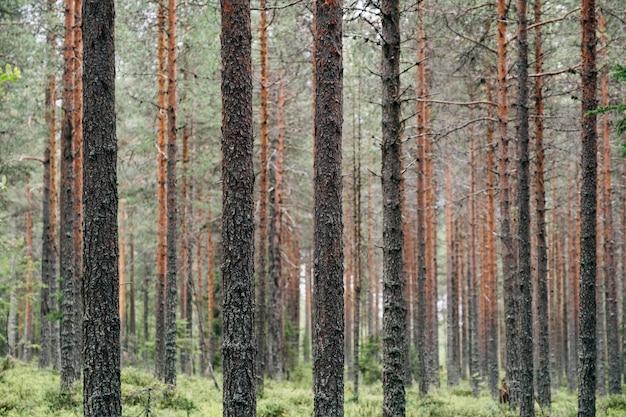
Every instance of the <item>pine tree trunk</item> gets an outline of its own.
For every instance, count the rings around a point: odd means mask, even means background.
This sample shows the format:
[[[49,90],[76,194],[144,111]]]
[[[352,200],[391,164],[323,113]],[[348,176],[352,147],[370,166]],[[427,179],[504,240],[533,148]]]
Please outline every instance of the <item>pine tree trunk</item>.
[[[76,221],[74,192],[75,188],[75,173],[73,140],[75,133],[74,113],[75,109],[75,52],[74,31],[75,19],[74,0],[66,0],[64,54],[65,67],[63,78],[63,102],[64,118],[62,124],[61,142],[62,156],[61,164],[60,239],[60,268],[63,297],[62,305],[61,340],[61,390],[70,390],[76,380],[80,379],[80,347],[79,302],[76,298],[79,284],[74,241],[74,225]]]
[[[257,382],[255,375],[256,362],[254,307],[254,202],[253,197],[254,177],[253,160],[251,44],[249,0],[221,0],[222,111],[222,238],[223,252],[222,273],[223,295],[223,372],[224,376],[223,403],[223,417],[256,416],[255,390]]]
[[[193,358],[190,350],[192,337],[192,304],[189,300],[191,296],[190,285],[192,282],[192,252],[189,228],[189,218],[193,213],[191,209],[189,185],[190,180],[189,175],[189,132],[187,128],[183,129],[182,148],[182,155],[183,170],[181,188],[181,200],[180,204],[181,214],[180,267],[180,299],[179,303],[180,307],[180,319],[185,321],[185,348],[181,349],[180,354],[181,370],[191,376],[193,365]]]
[[[603,206],[602,211],[604,234],[603,269],[606,288],[606,328],[608,363],[608,387],[610,395],[622,394],[621,380],[618,311],[618,285],[616,273],[616,252],[614,244],[614,232],[612,206],[611,161],[611,151],[609,119],[609,114],[604,114],[601,119],[603,148],[603,169],[602,173],[603,183]],[[602,68],[601,85],[602,105],[608,105],[608,64]],[[607,46],[605,16],[601,13],[599,20],[600,41],[603,46]],[[602,56],[606,54],[603,48]]]
[[[214,293],[214,278],[215,274],[214,255],[214,248],[211,224],[212,211],[211,210],[211,197],[209,193],[207,197],[207,203],[208,207],[207,214],[207,221],[209,225],[207,232],[207,248],[206,252],[207,256],[207,319],[208,331],[207,335],[208,351],[208,366],[212,366],[215,349],[213,333],[214,333]]]
[[[382,146],[383,235],[383,412],[383,416],[401,416],[405,414],[406,404],[405,381],[403,376],[406,364],[405,352],[407,341],[406,313],[403,268],[403,245],[401,179],[401,114],[399,65],[400,61],[400,19],[399,2],[395,0],[386,0],[381,2],[382,24],[382,72],[383,84],[382,101],[383,105],[382,120],[383,141]]]
[[[33,314],[32,310],[33,288],[33,230],[32,207],[31,189],[27,186],[26,190],[27,210],[25,214],[26,232],[26,269],[25,273],[26,279],[26,285],[24,297],[25,299],[24,324],[24,348],[23,361],[30,362],[32,356],[33,330]]]
[[[581,160],[582,174],[580,211],[581,215],[580,248],[580,335],[578,379],[578,417],[595,417],[596,361],[596,298],[595,294],[596,272],[596,183],[597,159],[596,116],[587,113],[597,107],[596,90],[597,73],[596,66],[596,31],[595,0],[583,0],[581,8],[582,56],[581,74],[582,78],[582,143]]]
[[[313,315],[313,362],[314,412],[315,417],[339,417],[344,415],[344,375],[344,317],[343,264],[344,260],[342,242],[342,179],[341,172],[342,152],[341,147],[343,114],[342,109],[342,67],[342,2],[338,0],[325,2],[317,1],[315,5],[314,41],[315,71],[315,108],[314,127],[315,131],[314,176],[315,221]]]
[[[122,353],[121,362],[124,363],[124,354],[128,352],[126,351],[127,343],[127,336],[125,326],[126,309],[125,308],[126,301],[125,300],[126,278],[125,274],[126,262],[126,253],[125,248],[126,244],[125,239],[125,232],[127,225],[125,224],[126,216],[124,201],[123,199],[119,203],[120,219],[119,217],[120,228],[118,232],[119,238],[119,306],[120,328],[120,337]]]
[[[165,27],[166,11],[165,0],[159,0],[157,7],[157,41],[158,45],[157,52],[157,105],[158,109],[157,118],[157,163],[158,167],[157,174],[157,196],[158,212],[157,235],[157,252],[156,301],[155,366],[155,376],[159,379],[164,377],[165,345],[165,299],[167,248],[167,216],[166,193],[166,118],[167,114],[166,89],[166,48]]]
[[[266,0],[261,0],[260,7],[260,42],[261,46],[260,57],[261,74],[260,93],[261,102],[260,121],[260,162],[259,185],[259,238],[257,262],[256,321],[257,361],[257,392],[262,395],[264,384],[264,376],[266,372],[267,351],[266,312],[267,264],[267,243],[268,215],[267,211],[268,199],[268,175],[269,117],[269,74],[267,50],[267,21]]]
[[[456,247],[458,238],[455,234],[455,229],[453,209],[452,171],[449,164],[447,164],[445,177],[446,203],[445,213],[446,215],[446,272],[447,278],[446,282],[447,328],[446,364],[447,370],[447,383],[450,388],[458,385],[460,376],[459,339],[459,326],[458,281],[455,265]]]
[[[517,44],[518,53],[517,62],[517,128],[518,162],[517,174],[518,186],[518,257],[519,267],[518,271],[519,295],[518,309],[519,325],[519,336],[518,343],[520,366],[520,416],[530,417],[534,416],[533,351],[533,311],[532,307],[533,287],[531,272],[530,203],[529,135],[528,78],[527,0],[517,0],[517,19],[518,23]]]
[[[359,123],[354,136],[353,149],[353,202],[352,206],[353,210],[354,226],[353,232],[354,254],[354,296],[353,327],[353,361],[354,397],[357,401],[359,397],[360,374],[359,355],[360,343],[361,313],[362,298],[361,295],[362,288],[361,247],[361,129],[361,124]],[[360,116],[360,101],[359,107],[355,113]],[[360,95],[360,78],[359,80],[359,97]]]
[[[129,351],[132,365],[137,363],[137,340],[136,317],[136,300],[135,277],[134,239],[132,218],[133,212],[131,209],[130,215],[131,219],[129,222],[129,245],[128,249],[129,257],[129,276],[130,280],[129,285]]]
[[[84,266],[85,318],[83,324],[83,332],[85,336],[84,361],[84,415],[90,417],[104,416],[121,417],[120,346],[119,342],[120,328],[119,314],[118,239],[117,227],[118,203],[116,166],[117,162],[117,151],[115,101],[114,1],[94,2],[85,2],[84,18],[83,23],[85,28],[84,39],[84,154],[90,157],[85,159],[84,174],[84,206],[85,232]]]
[[[177,352],[176,339],[177,333],[176,324],[177,290],[178,285],[177,238],[178,215],[177,202],[177,171],[176,167],[177,147],[177,101],[176,82],[177,78],[176,69],[177,54],[176,49],[176,0],[168,0],[168,39],[167,46],[168,50],[167,69],[168,76],[167,105],[168,132],[167,139],[167,270],[166,293],[165,332],[165,349],[164,380],[166,384],[176,385],[176,362]]]

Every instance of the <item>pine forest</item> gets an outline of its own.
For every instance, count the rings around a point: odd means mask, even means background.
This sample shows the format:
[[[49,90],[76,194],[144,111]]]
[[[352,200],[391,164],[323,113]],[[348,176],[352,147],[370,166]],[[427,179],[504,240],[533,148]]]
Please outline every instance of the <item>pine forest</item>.
[[[626,2],[613,0],[412,0],[1,0],[0,5],[0,416],[48,416],[401,417],[626,416]]]

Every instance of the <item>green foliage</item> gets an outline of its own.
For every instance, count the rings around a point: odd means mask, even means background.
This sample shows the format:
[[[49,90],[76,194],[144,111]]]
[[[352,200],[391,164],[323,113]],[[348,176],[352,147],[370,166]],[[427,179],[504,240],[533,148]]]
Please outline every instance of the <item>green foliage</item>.
[[[371,338],[370,340],[360,346],[359,359],[359,365],[363,378],[363,382],[366,384],[373,384],[382,380],[382,364],[380,363],[381,351],[381,345],[378,338]]]
[[[45,392],[44,400],[47,405],[52,413],[57,412],[63,410],[72,410],[77,408],[81,405],[82,401],[82,392],[79,397],[79,393],[75,390],[67,392],[56,389]]]
[[[14,82],[21,78],[21,73],[18,67],[14,67],[7,63],[4,72],[0,66],[0,84],[7,82]],[[3,90],[1,84],[0,86],[0,92],[4,91]]]
[[[257,408],[257,413],[258,417],[288,417],[287,411],[285,407],[282,403],[270,400],[261,400]]]
[[[180,410],[185,411],[187,415],[190,415],[191,411],[198,409],[193,401],[188,398],[182,393],[174,387],[166,389],[159,403],[160,408],[166,409]]]
[[[588,112],[589,115],[594,115],[603,114],[611,112],[623,113],[626,112],[626,104],[620,104],[616,105],[608,105],[599,107],[595,110]],[[626,82],[626,67],[618,64],[613,70],[611,75],[619,81]],[[626,117],[624,117],[618,121],[616,127],[618,135],[620,136],[626,132]],[[626,156],[626,142],[622,142],[620,148],[620,154],[622,157]]]

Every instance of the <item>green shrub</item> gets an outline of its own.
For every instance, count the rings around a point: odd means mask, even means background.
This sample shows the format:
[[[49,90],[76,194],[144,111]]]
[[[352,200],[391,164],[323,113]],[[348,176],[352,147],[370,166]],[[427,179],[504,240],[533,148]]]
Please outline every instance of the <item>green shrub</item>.
[[[287,417],[288,415],[286,408],[282,403],[275,402],[273,401],[263,400],[258,404],[257,411],[257,417]]]
[[[76,392],[72,391],[66,392],[68,391],[51,390],[53,391],[47,391],[44,395],[44,402],[47,404],[50,411],[55,412],[63,410],[72,410],[78,408],[82,403],[82,398],[79,397]]]

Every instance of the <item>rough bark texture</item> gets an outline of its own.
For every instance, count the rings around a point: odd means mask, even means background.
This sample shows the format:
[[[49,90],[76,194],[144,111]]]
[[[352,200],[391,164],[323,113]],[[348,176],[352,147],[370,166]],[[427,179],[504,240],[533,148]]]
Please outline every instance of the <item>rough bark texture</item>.
[[[618,316],[618,278],[616,272],[616,253],[614,241],[614,231],[612,205],[612,199],[613,195],[611,179],[611,152],[609,114],[603,114],[601,121],[603,149],[602,167],[602,191],[603,195],[602,202],[603,236],[603,271],[606,295],[605,300],[605,307],[608,366],[608,394],[613,395],[622,394],[621,379],[620,350]],[[601,90],[602,106],[608,105],[608,79],[609,73],[608,63],[605,62],[601,76]],[[599,17],[600,41],[603,46],[607,46],[605,17],[602,13]],[[605,59],[605,49],[602,54]]]
[[[120,327],[120,338],[122,351],[124,351],[126,338],[125,317],[126,312],[125,309],[125,295],[126,281],[125,270],[126,266],[125,249],[126,244],[125,239],[125,233],[124,233],[126,226],[125,222],[126,216],[124,200],[119,201],[119,229],[118,233],[119,237],[119,295],[119,305]]]
[[[79,292],[77,278],[74,241],[75,203],[74,197],[75,177],[73,139],[75,126],[73,117],[75,97],[74,93],[75,85],[74,72],[75,68],[74,39],[73,29],[75,24],[74,5],[74,0],[66,0],[64,54],[65,66],[63,78],[63,104],[64,116],[62,124],[61,143],[62,154],[61,165],[60,238],[60,269],[63,297],[62,305],[61,338],[61,388],[68,391],[80,376],[80,334],[77,293]]]
[[[582,141],[581,162],[582,172],[581,195],[580,264],[580,336],[578,376],[578,417],[595,417],[596,359],[596,299],[595,295],[596,271],[596,193],[597,149],[596,116],[587,113],[597,107],[596,90],[597,75],[596,64],[596,31],[595,0],[582,0],[581,13],[582,41],[582,63],[581,67],[582,83]]]
[[[165,340],[165,294],[166,278],[167,232],[166,185],[166,118],[167,114],[166,91],[166,50],[165,27],[165,0],[159,0],[157,8],[157,103],[158,110],[157,117],[157,198],[158,210],[157,233],[157,247],[156,251],[157,263],[156,288],[156,300],[155,304],[156,312],[155,355],[155,376],[160,379],[164,376]]]
[[[342,179],[341,174],[342,152],[341,148],[343,113],[342,80],[342,0],[331,0],[326,2],[317,1],[315,5],[314,53],[315,65],[315,115],[314,119],[315,139],[314,173],[315,203],[313,321],[313,350],[314,416],[319,417],[343,417],[344,383],[344,308],[342,231]]]
[[[537,231],[536,249],[537,257],[537,322],[539,338],[538,342],[539,350],[539,361],[536,374],[537,396],[538,403],[544,408],[549,407],[551,403],[550,344],[549,323],[555,323],[554,318],[557,314],[558,309],[554,307],[552,317],[549,317],[548,282],[548,266],[545,206],[543,126],[544,105],[543,100],[543,77],[536,77],[534,89],[534,117],[535,151],[536,156],[534,185],[536,202],[535,204]],[[543,54],[541,25],[536,25],[534,32],[535,73],[543,73]],[[535,0],[534,9],[535,23],[540,23],[542,18],[541,0]],[[558,291],[552,293],[557,296]],[[555,328],[552,334],[556,334]]]
[[[533,352],[533,316],[532,305],[533,285],[531,273],[530,208],[529,132],[528,75],[527,0],[517,0],[517,16],[518,22],[517,45],[518,52],[517,63],[517,128],[518,162],[517,174],[518,186],[518,222],[519,302],[518,306],[519,324],[519,339],[518,344],[520,364],[520,417],[534,417]]]
[[[503,280],[506,339],[506,370],[511,403],[519,404],[519,362],[517,342],[517,291],[516,262],[511,229],[509,177],[509,141],[507,129],[508,122],[507,69],[506,0],[497,0],[497,27],[498,63],[497,67],[498,89],[498,110],[499,162],[500,231],[502,250]]]
[[[91,417],[109,416],[114,417],[121,416],[121,396],[119,335],[120,329],[118,295],[119,288],[118,273],[118,247],[117,218],[118,204],[116,167],[117,157],[115,94],[114,1],[85,1],[83,24],[85,28],[84,39],[84,152],[86,156],[84,168],[84,194],[83,201],[85,225],[84,273],[85,314],[83,323],[84,345],[84,415]]]
[[[401,114],[399,66],[400,60],[400,16],[398,0],[386,0],[381,2],[382,24],[382,101],[383,105],[382,120],[383,141],[382,146],[383,231],[383,416],[404,416],[406,407],[406,396],[403,376],[406,364],[404,354],[407,342],[406,309],[404,283],[402,212],[401,183],[402,179],[401,168]]]
[[[268,157],[269,135],[268,113],[269,103],[269,85],[267,47],[267,21],[266,0],[261,0],[260,7],[260,43],[261,47],[260,56],[261,77],[260,90],[261,105],[260,118],[260,162],[259,185],[259,238],[257,264],[256,323],[257,357],[257,393],[262,394],[264,385],[263,380],[266,368],[267,349],[266,316],[267,257],[267,239],[268,217],[267,207],[268,203]]]
[[[182,149],[182,171],[180,213],[181,220],[180,259],[179,269],[180,273],[180,298],[179,302],[180,312],[180,319],[185,321],[185,347],[181,349],[180,356],[181,370],[190,376],[193,367],[192,356],[190,349],[191,345],[192,316],[191,311],[192,303],[188,300],[191,295],[190,286],[192,278],[192,252],[189,228],[189,218],[193,213],[190,202],[189,193],[189,163],[188,130],[183,128]]]
[[[458,279],[455,262],[457,239],[455,235],[455,230],[453,208],[452,174],[449,163],[446,167],[446,179],[445,183],[446,197],[446,206],[445,210],[446,218],[446,272],[447,278],[446,282],[447,316],[447,342],[446,351],[447,383],[449,387],[458,386],[460,377],[460,364],[459,323],[459,306]]]
[[[26,232],[26,267],[25,276],[26,280],[25,297],[24,322],[23,339],[24,350],[23,355],[24,362],[30,362],[32,355],[33,331],[33,313],[32,309],[33,289],[33,229],[32,206],[32,200],[30,188],[26,187],[27,210],[25,214]]]
[[[223,256],[222,270],[223,290],[223,370],[224,378],[223,401],[223,417],[256,416],[256,398],[254,318],[254,205],[253,197],[254,171],[252,158],[253,152],[250,4],[248,0],[221,0],[222,114],[222,206],[222,234]]]
[[[168,0],[168,40],[167,44],[168,52],[167,68],[168,76],[167,105],[168,132],[167,137],[167,267],[166,294],[165,333],[165,349],[164,380],[166,384],[176,385],[176,358],[177,354],[176,337],[176,319],[178,278],[177,245],[177,229],[178,225],[176,164],[177,150],[177,130],[176,119],[177,115],[176,68],[177,53],[176,48],[176,0]]]
[[[354,383],[353,387],[355,400],[358,400],[359,393],[360,377],[359,352],[360,348],[361,312],[362,298],[362,271],[361,252],[362,248],[361,231],[361,124],[359,123],[354,135],[353,148],[353,202],[352,206],[353,210],[354,226],[353,232],[354,254],[354,281],[353,342],[353,373]],[[360,107],[356,111],[357,115],[360,115]],[[359,78],[359,95],[361,86]]]

